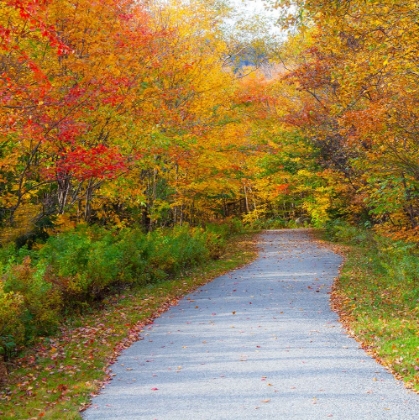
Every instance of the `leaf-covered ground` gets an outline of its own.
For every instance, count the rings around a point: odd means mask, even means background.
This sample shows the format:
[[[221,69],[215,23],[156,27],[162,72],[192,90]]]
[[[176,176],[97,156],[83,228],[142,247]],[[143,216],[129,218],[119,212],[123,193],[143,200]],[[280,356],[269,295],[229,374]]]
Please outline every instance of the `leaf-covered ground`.
[[[405,260],[401,258],[393,262],[394,271],[389,272],[384,268],[393,256],[382,250],[379,245],[362,243],[362,246],[337,244],[328,242],[322,242],[345,257],[345,261],[341,269],[341,274],[335,283],[331,298],[331,306],[339,315],[349,334],[357,340],[365,350],[398,378],[405,382],[406,387],[419,393],[419,333],[418,314],[419,310],[418,289],[416,279],[408,280],[408,267],[403,267]],[[400,275],[395,275],[397,269],[403,270],[407,278]]]
[[[110,378],[109,367],[122,350],[138,339],[138,333],[158,315],[177,303],[179,298],[222,273],[247,263],[255,257],[254,241],[250,235],[240,235],[231,241],[226,254],[218,260],[192,270],[186,275],[179,278],[136,290],[127,291],[104,302],[101,308],[92,309],[90,314],[69,319],[56,336],[44,338],[9,367],[10,371],[7,381],[0,394],[0,417],[6,419],[80,419],[79,410],[89,405],[89,398],[99,390],[102,384]]]

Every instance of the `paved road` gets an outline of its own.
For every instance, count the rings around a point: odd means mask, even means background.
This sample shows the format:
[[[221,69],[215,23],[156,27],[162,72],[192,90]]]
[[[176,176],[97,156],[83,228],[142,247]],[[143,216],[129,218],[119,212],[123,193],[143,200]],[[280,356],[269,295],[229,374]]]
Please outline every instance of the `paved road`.
[[[305,231],[278,230],[265,233],[260,238],[260,256],[254,263],[219,278],[190,295],[164,314],[142,333],[143,339],[125,351],[114,366],[115,378],[93,402],[92,407],[84,413],[85,420],[126,419],[168,420],[323,419],[359,420],[364,419],[419,419],[419,396],[408,391],[385,370],[359,348],[356,342],[345,335],[334,313],[329,308],[329,289],[338,272],[341,257],[313,243]]]

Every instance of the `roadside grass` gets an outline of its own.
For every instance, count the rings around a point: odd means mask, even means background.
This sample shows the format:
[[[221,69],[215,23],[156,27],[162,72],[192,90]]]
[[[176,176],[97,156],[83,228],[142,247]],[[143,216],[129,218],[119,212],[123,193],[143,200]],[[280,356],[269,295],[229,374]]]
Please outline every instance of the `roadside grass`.
[[[353,337],[359,341],[364,349],[395,375],[399,379],[403,380],[407,387],[419,393],[419,256],[417,248],[413,245],[394,241],[363,231],[354,231],[352,235],[345,235],[344,246],[339,248],[345,257],[340,276],[335,283],[331,298],[333,307],[339,314],[342,322]]]
[[[89,400],[112,376],[110,369],[115,359],[123,349],[138,340],[138,334],[158,316],[172,306],[177,304],[178,299],[222,274],[251,262],[256,256],[254,234],[239,234],[229,240],[226,253],[217,260],[212,260],[194,268],[174,279],[162,281],[158,283],[125,291],[116,296],[109,297],[87,314],[70,316],[61,328],[59,333],[54,336],[42,338],[29,350],[16,360],[10,370],[6,383],[0,392],[0,419],[53,419],[68,420],[82,418],[79,411],[89,406]]]

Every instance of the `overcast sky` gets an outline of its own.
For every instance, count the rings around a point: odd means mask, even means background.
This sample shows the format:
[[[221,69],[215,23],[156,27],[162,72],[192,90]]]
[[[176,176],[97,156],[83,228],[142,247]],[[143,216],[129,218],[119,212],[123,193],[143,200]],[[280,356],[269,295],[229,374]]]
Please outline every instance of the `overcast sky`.
[[[244,12],[249,14],[253,14],[256,13],[268,16],[272,16],[273,12],[269,11],[266,11],[265,5],[267,4],[264,1],[260,0],[230,0],[231,3],[237,5],[238,8]]]
[[[257,14],[264,17],[272,21],[271,28],[272,26],[271,34],[279,35],[281,32],[280,28],[275,23],[275,22],[279,15],[279,12],[276,10],[266,10],[266,3],[262,0],[229,0],[229,3],[235,6],[237,11],[244,14],[248,19]]]

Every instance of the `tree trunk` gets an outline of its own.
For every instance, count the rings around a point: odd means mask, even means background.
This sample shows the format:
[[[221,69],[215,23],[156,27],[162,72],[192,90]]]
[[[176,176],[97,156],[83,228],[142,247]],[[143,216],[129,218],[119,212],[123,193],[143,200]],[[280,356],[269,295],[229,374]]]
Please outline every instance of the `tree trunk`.
[[[247,193],[247,189],[245,185],[243,187],[245,198],[245,205],[246,213],[249,213],[249,205]]]
[[[4,358],[1,354],[0,357],[0,384],[4,384],[6,382],[8,374]]]

